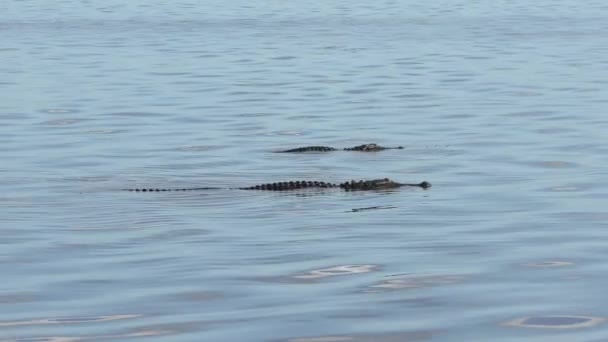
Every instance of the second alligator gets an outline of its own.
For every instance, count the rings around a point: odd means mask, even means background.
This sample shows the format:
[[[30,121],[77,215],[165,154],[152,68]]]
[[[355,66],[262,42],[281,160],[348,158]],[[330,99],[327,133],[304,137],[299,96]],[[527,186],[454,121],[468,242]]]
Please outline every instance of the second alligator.
[[[378,145],[374,143],[370,143],[347,148],[339,149],[327,146],[309,146],[296,148],[280,151],[277,153],[292,153],[315,152],[326,152],[340,150],[348,151],[371,152],[376,152],[385,150],[390,149],[403,149],[403,146],[391,147],[385,147]]]

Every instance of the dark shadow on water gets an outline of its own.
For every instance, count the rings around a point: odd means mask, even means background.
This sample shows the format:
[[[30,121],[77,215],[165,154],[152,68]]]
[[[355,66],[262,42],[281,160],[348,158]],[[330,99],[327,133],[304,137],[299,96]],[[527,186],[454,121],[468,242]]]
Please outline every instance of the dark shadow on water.
[[[359,212],[372,210],[391,209],[398,208],[395,206],[371,206],[373,207],[355,208],[351,209],[351,211],[345,211],[348,212]]]

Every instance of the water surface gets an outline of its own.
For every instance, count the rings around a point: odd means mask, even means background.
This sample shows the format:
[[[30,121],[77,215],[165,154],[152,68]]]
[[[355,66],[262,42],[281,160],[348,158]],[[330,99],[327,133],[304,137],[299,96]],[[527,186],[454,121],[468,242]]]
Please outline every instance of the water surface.
[[[488,341],[602,341],[608,333],[604,301],[607,276],[606,144],[608,90],[608,7],[603,1],[515,1],[430,3],[407,1],[297,3],[232,1],[228,2],[64,1],[9,1],[1,4],[0,91],[0,209],[0,341],[118,341],[155,339],[166,341]],[[186,193],[129,193],[119,189],[134,187],[246,186],[275,181],[306,179],[336,182],[385,177],[402,182],[431,181],[433,188],[380,192],[312,191],[281,193],[218,190]],[[370,142],[406,148],[375,153],[277,154],[272,151],[308,145],[346,147]]]

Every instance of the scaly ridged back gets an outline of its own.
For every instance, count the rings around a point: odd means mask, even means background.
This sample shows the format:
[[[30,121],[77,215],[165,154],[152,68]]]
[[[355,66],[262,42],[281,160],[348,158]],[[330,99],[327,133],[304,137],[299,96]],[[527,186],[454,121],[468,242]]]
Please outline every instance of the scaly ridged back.
[[[353,180],[339,184],[339,187],[343,189],[348,191],[355,190],[381,190],[397,188],[403,186],[404,184],[397,183],[387,178],[382,179],[368,180],[363,180],[357,181]]]
[[[301,189],[312,188],[330,188],[338,186],[331,183],[315,181],[291,181],[289,182],[284,182],[270,183],[264,184],[248,187],[243,187],[238,189],[245,190],[255,190],[278,191],[285,191]]]
[[[308,146],[304,147],[296,148],[282,151],[280,152],[287,153],[293,153],[312,152],[322,152],[335,151],[336,149],[331,147],[325,146]]]

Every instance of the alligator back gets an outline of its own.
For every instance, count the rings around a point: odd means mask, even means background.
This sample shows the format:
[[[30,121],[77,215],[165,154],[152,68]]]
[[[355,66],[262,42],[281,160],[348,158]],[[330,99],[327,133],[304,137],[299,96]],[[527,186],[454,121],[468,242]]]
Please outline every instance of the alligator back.
[[[285,191],[301,189],[314,188],[330,188],[337,187],[337,185],[331,183],[316,181],[291,181],[285,182],[270,183],[247,187],[237,188],[243,190],[256,190],[279,191]]]
[[[322,152],[335,151],[336,149],[331,147],[325,146],[305,146],[307,147],[302,147],[280,151],[278,152],[281,153],[294,153],[313,152]]]
[[[385,147],[374,143],[364,144],[352,147],[344,148],[340,150],[348,151],[371,152],[376,152],[385,150],[390,149],[403,149],[403,146],[391,147]],[[279,153],[293,153],[316,152],[326,152],[339,150],[333,147],[325,146],[316,146],[308,146],[279,151]]]

